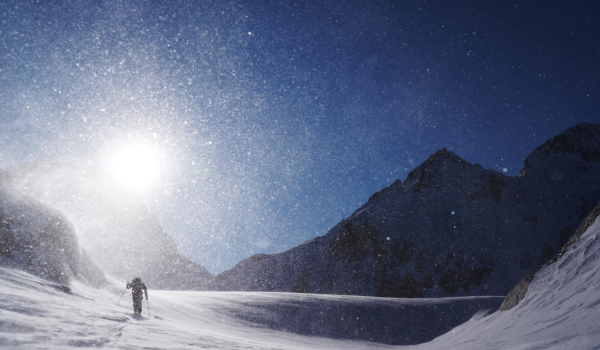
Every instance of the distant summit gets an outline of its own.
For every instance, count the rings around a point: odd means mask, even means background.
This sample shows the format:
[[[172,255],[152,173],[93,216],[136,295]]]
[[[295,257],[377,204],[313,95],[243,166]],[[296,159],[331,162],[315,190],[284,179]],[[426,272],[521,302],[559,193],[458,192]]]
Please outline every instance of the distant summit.
[[[534,166],[543,161],[552,155],[564,155],[568,154],[579,155],[585,162],[600,162],[600,124],[585,123],[581,123],[566,130],[558,135],[547,141],[542,145],[538,147],[525,159],[524,163],[525,167],[522,172],[523,173],[533,165]]]
[[[471,164],[452,152],[445,148],[442,148],[427,158],[422,164],[408,174],[406,181],[410,181],[417,178],[422,179],[424,173],[438,173],[442,171],[446,171],[450,168],[457,168],[463,169],[468,166],[472,166]]]
[[[443,148],[428,157],[428,159],[415,169],[409,173],[404,183],[404,187],[417,191],[430,186],[434,186],[438,188],[459,185],[453,183],[455,179],[448,178],[448,174],[452,173],[461,174],[467,174],[480,173],[484,169],[477,164],[473,165],[447,149]],[[490,171],[490,175],[497,172]]]
[[[447,149],[437,151],[410,173],[404,181],[398,180],[375,194],[349,217],[341,221],[326,234],[282,253],[252,256],[214,278],[211,287],[217,290],[244,290],[350,294],[395,297],[436,297],[460,295],[506,295],[518,281],[554,256],[562,244],[568,240],[583,219],[600,199],[600,163],[596,159],[600,145],[599,124],[581,124],[567,130],[538,148],[529,156],[527,176],[508,176],[466,161]]]
[[[466,162],[466,161],[451,151],[446,148],[442,148],[428,157],[428,159],[419,167],[428,167],[438,165],[443,165],[451,163],[456,163]]]

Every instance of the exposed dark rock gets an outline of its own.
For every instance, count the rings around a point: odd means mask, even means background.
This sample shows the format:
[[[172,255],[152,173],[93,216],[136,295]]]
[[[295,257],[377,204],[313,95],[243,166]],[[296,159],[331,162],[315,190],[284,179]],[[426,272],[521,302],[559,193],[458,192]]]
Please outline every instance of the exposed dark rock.
[[[405,182],[406,183],[411,183],[411,188],[416,192],[435,184],[437,177],[444,173],[445,169],[457,167],[463,169],[468,166],[472,166],[472,165],[452,152],[445,148],[443,148],[428,157],[428,159],[415,169],[409,173]]]
[[[504,187],[506,186],[504,179],[496,174],[493,174],[489,176],[487,188],[483,188],[482,191],[484,193],[484,197],[488,195],[497,203],[499,203],[501,199]]]
[[[372,253],[378,241],[376,233],[374,229],[366,224],[358,224],[351,221],[346,221],[336,239],[332,240],[329,246],[330,256],[340,261],[357,262],[361,261],[370,253]]]
[[[572,236],[574,231],[575,231],[573,227],[569,226],[568,226],[561,230],[559,237],[559,246],[561,247],[565,246],[565,245]]]
[[[543,247],[540,256],[538,265],[540,265],[540,266],[544,264],[553,258],[555,255],[556,250],[553,247],[546,243]]]
[[[522,220],[525,222],[536,224],[538,223],[538,218],[534,215],[528,212],[523,212],[522,215]]]
[[[511,291],[501,306],[500,310],[509,310],[516,306],[525,297],[530,282],[535,277],[535,273],[541,269],[544,263],[548,262],[552,257],[552,262],[556,261],[568,248],[570,246],[577,241],[586,230],[593,224],[600,214],[600,204],[599,202],[583,221],[575,232],[568,241],[568,242],[563,245],[558,256],[554,256],[554,249],[548,245],[544,245],[544,249],[540,258],[540,263],[538,268],[533,272],[521,280]]]
[[[535,273],[531,273],[520,281],[511,291],[501,305],[499,310],[504,311],[509,310],[516,306],[519,302],[523,300],[527,292],[531,280],[535,277]]]
[[[387,276],[379,281],[377,292],[377,296],[385,297],[406,298],[420,298],[425,296],[426,288],[414,278],[411,273],[407,273],[406,275],[402,276],[395,275]],[[430,281],[431,277],[430,275],[426,281]]]
[[[587,216],[579,226],[578,228],[565,245],[562,246],[560,253],[561,254],[571,245],[580,238],[583,233],[592,225],[600,214],[600,203],[598,203]]]
[[[309,293],[310,289],[308,285],[308,281],[310,277],[310,273],[306,270],[305,270],[301,272],[301,273],[296,279],[292,288],[292,291],[296,293]]]
[[[519,264],[519,268],[523,270],[530,270],[536,267],[537,266],[536,264],[537,260],[534,256],[529,253],[526,253],[524,257],[521,260]]]

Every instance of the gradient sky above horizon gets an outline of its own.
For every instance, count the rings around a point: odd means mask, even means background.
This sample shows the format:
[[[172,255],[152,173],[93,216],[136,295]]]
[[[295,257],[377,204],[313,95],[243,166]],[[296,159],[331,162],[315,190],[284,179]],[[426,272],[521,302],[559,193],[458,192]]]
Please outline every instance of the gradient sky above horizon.
[[[593,1],[237,1],[91,1],[3,1],[0,5],[0,167],[46,161],[93,168],[106,166],[103,151],[128,140],[143,140],[162,150],[164,170],[160,182],[142,196],[184,255],[216,274],[253,254],[280,252],[323,233],[364,204],[373,193],[401,178],[443,146],[470,162],[514,176],[521,170],[524,158],[547,139],[580,122],[600,122],[600,3]]]

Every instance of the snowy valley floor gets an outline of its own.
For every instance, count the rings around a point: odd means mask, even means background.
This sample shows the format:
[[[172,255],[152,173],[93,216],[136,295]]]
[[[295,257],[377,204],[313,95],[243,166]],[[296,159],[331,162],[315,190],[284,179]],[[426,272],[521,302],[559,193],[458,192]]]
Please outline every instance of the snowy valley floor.
[[[587,235],[576,244],[580,249],[571,250],[559,262],[538,272],[524,301],[510,311],[496,312],[488,316],[478,310],[497,309],[503,297],[481,297],[434,299],[399,299],[283,293],[150,291],[150,313],[145,301],[142,317],[134,317],[130,298],[127,292],[116,306],[123,289],[116,284],[101,290],[77,283],[72,286],[72,294],[59,286],[17,270],[0,267],[0,349],[58,349],[81,348],[130,349],[418,349],[462,349],[466,350],[499,349],[600,349],[600,279],[598,266],[600,241]],[[600,232],[600,223],[593,228]]]
[[[126,292],[118,307],[117,302],[123,290],[116,285],[104,291],[76,283],[72,286],[72,295],[51,283],[17,270],[0,268],[0,349],[60,349],[85,347],[115,349],[388,349],[397,347],[388,344],[414,344],[427,341],[466,321],[481,309],[496,309],[502,301],[501,297],[439,299],[435,300],[396,299],[281,293],[242,293],[150,291],[150,313],[145,300],[142,317],[135,317],[132,313],[131,299]]]

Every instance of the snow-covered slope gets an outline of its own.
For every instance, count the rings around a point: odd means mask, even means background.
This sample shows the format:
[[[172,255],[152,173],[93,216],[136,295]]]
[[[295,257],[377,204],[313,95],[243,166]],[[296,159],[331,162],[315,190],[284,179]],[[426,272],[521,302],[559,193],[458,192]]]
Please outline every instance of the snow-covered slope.
[[[567,130],[538,148],[527,158],[526,166],[520,176],[512,177],[469,163],[446,149],[437,152],[409,174],[404,182],[399,180],[371,197],[366,204],[322,236],[280,254],[252,256],[214,279],[211,287],[217,290],[249,290],[371,295],[397,297],[433,297],[453,295],[506,295],[519,280],[555,255],[600,198],[600,124],[581,124]]]
[[[150,213],[145,205],[131,194],[125,194],[106,184],[101,178],[92,173],[56,164],[37,164],[9,169],[20,192],[60,211],[72,222],[80,243],[89,254],[90,258],[98,264],[106,274],[125,280],[138,276],[142,278],[155,288],[185,290],[192,289],[201,289],[205,282],[209,281],[213,276],[201,266],[178,254],[177,246],[168,234],[164,232],[155,216]]]
[[[33,198],[20,193],[12,186],[13,182],[9,174],[4,173],[0,175],[0,266],[9,266],[18,268],[62,285],[69,285],[75,277],[97,287],[105,282],[104,273],[90,260],[84,249],[80,248],[76,234],[71,223],[63,214],[42,204]]]
[[[17,270],[0,267],[0,349],[63,349],[87,347],[113,349],[349,349],[390,349],[389,344],[412,344],[430,340],[466,320],[481,310],[498,307],[502,298],[486,297],[475,297],[428,300],[410,300],[349,296],[333,296],[281,293],[209,292],[149,291],[149,305],[144,301],[142,317],[132,315],[131,297],[127,294],[119,301],[124,286],[112,285],[106,289],[98,289],[76,282],[69,293],[46,281]]]

